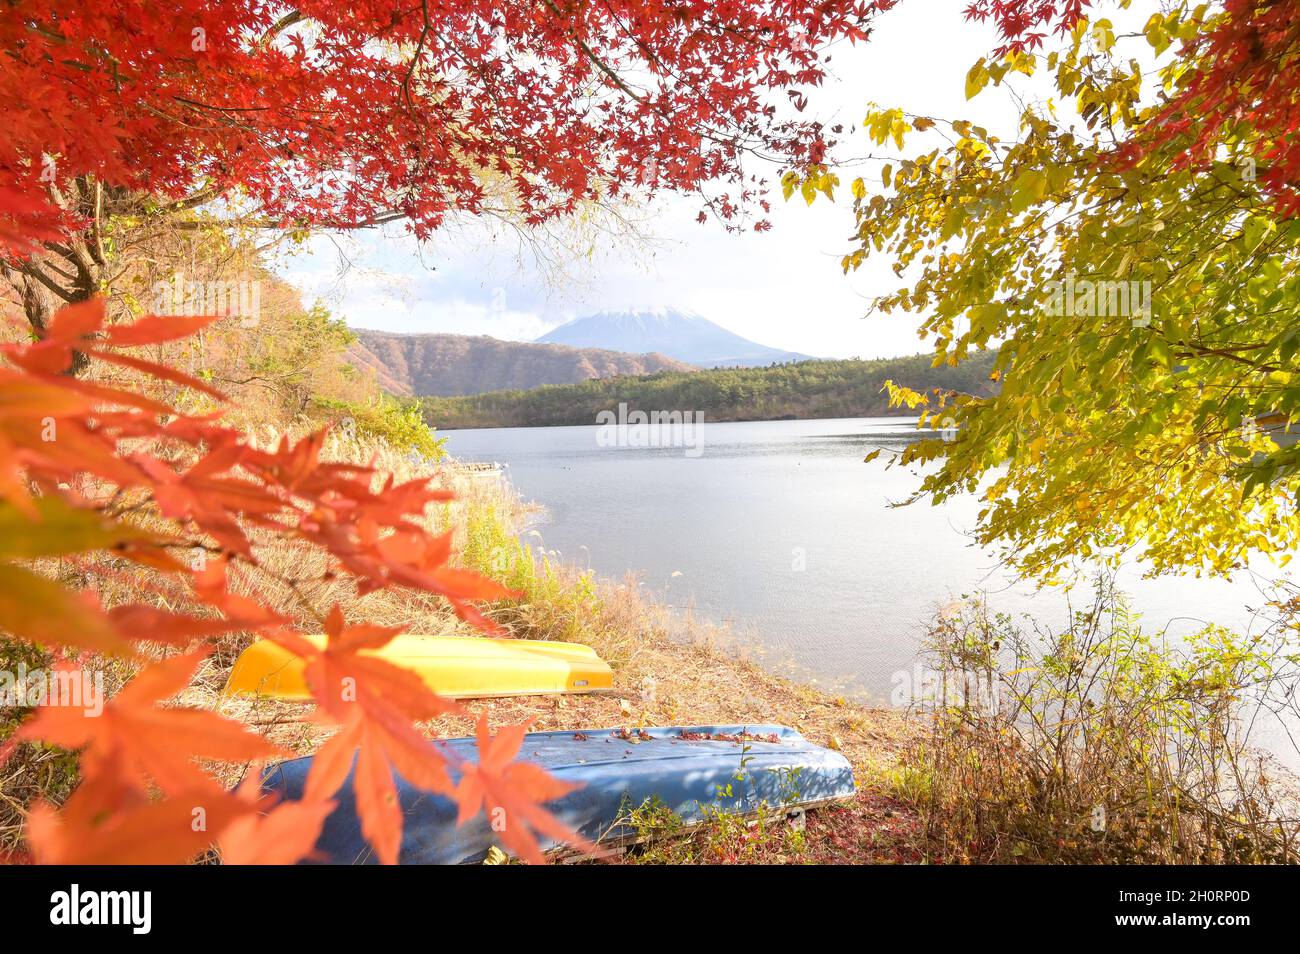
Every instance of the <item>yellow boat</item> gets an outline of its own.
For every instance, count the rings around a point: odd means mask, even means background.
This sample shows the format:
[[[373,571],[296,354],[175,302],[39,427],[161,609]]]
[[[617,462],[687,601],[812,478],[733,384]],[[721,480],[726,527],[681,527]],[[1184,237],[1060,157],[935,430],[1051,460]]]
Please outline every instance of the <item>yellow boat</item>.
[[[362,651],[417,673],[431,689],[441,695],[454,698],[597,692],[612,689],[611,668],[589,647],[580,644],[552,641],[402,634],[378,649]],[[228,694],[253,694],[288,700],[305,700],[312,697],[305,681],[303,660],[272,641],[259,639],[242,652],[233,667],[226,686]],[[326,636],[309,634],[305,638],[323,648]]]

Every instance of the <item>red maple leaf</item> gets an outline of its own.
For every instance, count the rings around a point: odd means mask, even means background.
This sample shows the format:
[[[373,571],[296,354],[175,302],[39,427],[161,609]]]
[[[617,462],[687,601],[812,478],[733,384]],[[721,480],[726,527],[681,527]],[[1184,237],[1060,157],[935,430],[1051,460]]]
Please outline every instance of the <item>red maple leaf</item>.
[[[232,821],[222,832],[219,845],[223,863],[233,865],[284,865],[293,864],[311,855],[324,823],[337,803],[329,800],[310,801],[305,799],[274,804],[272,798],[261,794],[260,773],[252,769],[238,790],[238,797],[256,809]]]
[[[139,796],[126,798],[110,779],[89,779],[83,782],[58,812],[47,803],[39,803],[30,810],[25,833],[36,863],[66,865],[134,864],[179,864],[188,862],[214,842],[218,834],[237,819],[253,811],[253,807],[206,780],[196,788],[174,792],[171,796],[155,802]]]
[[[81,751],[81,772],[86,779],[115,778],[123,788],[148,793],[151,782],[167,794],[201,790],[210,779],[193,760],[198,757],[238,763],[283,754],[277,747],[240,724],[206,710],[158,705],[186,688],[199,664],[210,654],[210,647],[184,655],[177,655],[145,667],[111,700],[90,705],[43,704],[19,729],[15,737],[24,740],[39,740]]]
[[[315,753],[304,797],[310,801],[325,801],[342,786],[355,761],[354,789],[363,832],[375,847],[381,862],[392,864],[397,862],[402,820],[391,769],[396,768],[408,782],[427,791],[450,792],[451,786],[444,757],[416,729],[413,723],[461,710],[455,703],[433,694],[418,675],[361,651],[381,647],[402,629],[364,624],[348,626],[337,604],[325,621],[326,645],[321,649],[296,634],[284,631],[270,631],[268,636],[305,659],[305,677],[323,714],[343,727]]]
[[[542,806],[546,803],[583,787],[579,784],[569,783],[556,778],[534,763],[515,761],[529,727],[528,723],[504,727],[495,736],[490,733],[485,715],[481,716],[477,726],[479,761],[460,765],[461,777],[454,793],[458,806],[458,823],[462,824],[481,810],[485,811],[493,830],[514,853],[529,863],[539,863],[544,860],[536,835],[540,834],[589,852],[596,850],[592,844],[572,831]]]

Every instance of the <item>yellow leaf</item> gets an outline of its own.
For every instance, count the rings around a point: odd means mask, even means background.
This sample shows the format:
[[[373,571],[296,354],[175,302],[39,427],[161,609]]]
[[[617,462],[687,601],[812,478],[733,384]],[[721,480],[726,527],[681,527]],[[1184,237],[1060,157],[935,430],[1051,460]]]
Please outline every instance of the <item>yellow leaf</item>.
[[[84,597],[45,577],[13,565],[0,563],[0,629],[20,639],[42,645],[68,645],[127,656],[133,652],[129,643],[121,638],[106,616]]]
[[[31,520],[12,504],[0,503],[0,558],[30,559],[112,548],[124,543],[152,540],[153,536],[140,528],[107,520],[96,511],[72,507],[57,496],[45,496],[34,501],[40,520]]]
[[[967,101],[973,98],[989,83],[990,75],[982,57],[968,72],[965,84],[965,93]]]

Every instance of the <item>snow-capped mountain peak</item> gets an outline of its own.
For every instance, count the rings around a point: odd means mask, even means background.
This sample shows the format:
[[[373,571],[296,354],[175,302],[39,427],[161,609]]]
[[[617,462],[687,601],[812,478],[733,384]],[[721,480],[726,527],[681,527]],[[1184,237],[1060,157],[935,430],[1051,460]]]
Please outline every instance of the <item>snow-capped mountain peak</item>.
[[[809,359],[807,355],[767,347],[729,331],[695,312],[664,307],[658,308],[611,310],[580,317],[556,328],[539,338],[538,342],[564,344],[577,347],[595,347],[636,353],[657,352],[703,367],[758,366]]]

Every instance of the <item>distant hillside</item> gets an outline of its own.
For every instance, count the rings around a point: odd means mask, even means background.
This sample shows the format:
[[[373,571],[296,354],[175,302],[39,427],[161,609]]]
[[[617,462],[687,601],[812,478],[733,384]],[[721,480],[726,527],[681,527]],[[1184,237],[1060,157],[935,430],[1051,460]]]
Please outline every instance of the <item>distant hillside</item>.
[[[808,355],[771,348],[746,339],[695,313],[668,309],[598,313],[575,319],[542,336],[538,341],[581,347],[596,347],[636,353],[657,352],[700,367],[755,367],[809,359]]]
[[[524,391],[503,391],[468,397],[424,399],[426,421],[440,429],[512,426],[593,425],[600,410],[614,410],[624,401],[630,410],[703,412],[705,422],[874,416],[902,413],[890,409],[881,389],[887,379],[918,390],[937,387],[983,396],[993,393],[995,386],[989,379],[993,353],[983,353],[955,367],[931,368],[931,355],[875,360],[818,360],[767,368],[719,369],[689,373],[662,373],[640,378],[623,377]]]
[[[374,370],[380,385],[394,395],[437,396],[469,395],[505,389],[528,389],[544,385],[565,384],[622,375],[633,376],[665,371],[689,373],[693,366],[658,354],[629,354],[606,350],[498,340],[490,337],[443,334],[403,334],[357,329],[358,339],[349,352],[353,364]]]

